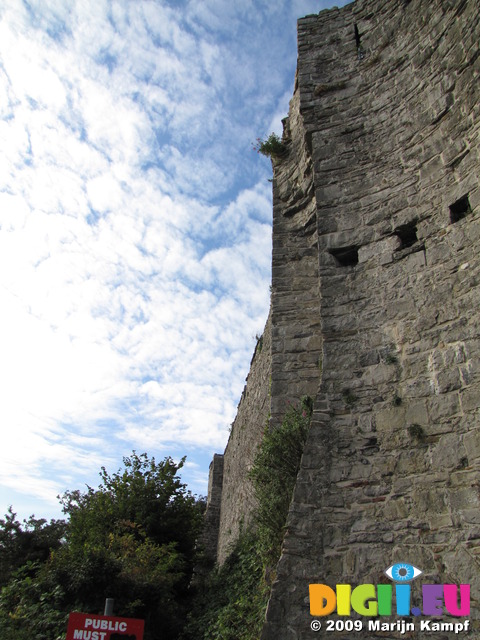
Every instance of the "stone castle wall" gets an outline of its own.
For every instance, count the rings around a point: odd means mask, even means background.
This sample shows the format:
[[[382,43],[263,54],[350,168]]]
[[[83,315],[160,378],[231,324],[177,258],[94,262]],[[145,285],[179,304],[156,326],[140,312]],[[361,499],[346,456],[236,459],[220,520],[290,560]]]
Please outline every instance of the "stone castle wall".
[[[271,340],[271,321],[269,317],[262,337],[258,341],[244,389],[231,430],[229,439],[224,455],[218,542],[216,560],[221,564],[226,559],[242,528],[249,524],[254,506],[253,491],[247,474],[252,466],[255,454],[263,436],[264,430],[270,415]]]
[[[288,141],[288,158],[274,159],[273,204],[272,281],[271,309],[272,325],[272,357],[271,416],[273,425],[281,422],[289,402],[297,403],[304,394],[314,398],[318,392],[322,362],[322,342],[319,309],[318,246],[315,193],[312,160],[304,134],[302,118],[299,109],[299,95],[297,90],[292,101],[290,116],[284,123],[284,140]]]
[[[478,0],[358,0],[342,9],[325,11],[298,21],[298,72],[284,135],[288,150],[286,156],[274,161],[274,183],[271,325],[258,362],[256,355],[225,455],[218,557],[219,561],[253,507],[246,474],[267,416],[275,425],[285,413],[286,403],[307,394],[315,398],[314,415],[290,511],[286,536],[262,636],[263,640],[293,640],[327,636],[310,630],[308,583],[377,583],[384,580],[383,571],[396,561],[409,562],[422,569],[424,582],[472,584],[472,619],[477,622],[480,587],[480,435],[478,419],[480,400],[479,246],[480,235],[479,140],[480,122],[480,4]]]
[[[203,553],[207,562],[207,570],[210,570],[210,564],[216,562],[217,557],[218,541],[220,529],[220,516],[223,486],[224,464],[224,454],[215,454],[209,468],[208,495],[203,530],[197,542],[197,546]],[[203,567],[197,567],[196,570],[199,573],[203,571]]]
[[[303,120],[303,134],[311,150],[316,207],[321,336],[323,348],[321,384],[291,508],[287,532],[262,638],[272,640],[325,637],[310,630],[308,583],[377,583],[384,580],[383,571],[396,562],[409,562],[422,569],[424,582],[472,584],[473,618],[478,626],[478,599],[480,591],[480,435],[478,419],[480,401],[479,244],[480,237],[479,138],[479,2],[371,0],[306,18],[299,22],[298,84],[289,119]],[[371,632],[354,637],[377,637]],[[355,39],[355,24],[361,41]]]

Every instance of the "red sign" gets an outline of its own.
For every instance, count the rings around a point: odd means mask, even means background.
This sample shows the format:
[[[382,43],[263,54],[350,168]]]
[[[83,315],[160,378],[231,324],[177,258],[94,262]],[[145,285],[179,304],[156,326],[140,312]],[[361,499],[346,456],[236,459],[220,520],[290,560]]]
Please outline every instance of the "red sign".
[[[125,618],[87,614],[74,612],[70,613],[67,631],[66,640],[143,640],[144,621],[139,619]]]

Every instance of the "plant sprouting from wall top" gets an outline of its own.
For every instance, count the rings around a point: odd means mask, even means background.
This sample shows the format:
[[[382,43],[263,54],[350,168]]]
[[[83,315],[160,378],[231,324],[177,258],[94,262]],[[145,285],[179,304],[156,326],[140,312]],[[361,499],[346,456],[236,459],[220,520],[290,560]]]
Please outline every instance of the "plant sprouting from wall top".
[[[286,148],[279,136],[275,133],[271,133],[266,139],[258,138],[256,139],[256,143],[252,145],[253,150],[260,154],[273,158],[277,158],[282,156],[286,153]]]

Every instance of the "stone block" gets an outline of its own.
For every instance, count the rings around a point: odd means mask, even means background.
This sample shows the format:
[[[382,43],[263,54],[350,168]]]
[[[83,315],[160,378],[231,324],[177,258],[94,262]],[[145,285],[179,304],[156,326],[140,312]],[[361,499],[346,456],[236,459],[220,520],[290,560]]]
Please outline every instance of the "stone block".
[[[376,242],[365,245],[359,248],[358,256],[360,263],[365,262],[373,258],[380,260],[385,255],[389,257],[388,261],[391,261],[392,252],[401,247],[401,242],[399,237],[395,235]]]
[[[410,254],[403,258],[402,261],[404,269],[410,272],[416,272],[417,269],[423,268],[426,264],[426,254],[424,250],[420,250]]]
[[[432,462],[436,468],[444,470],[453,469],[457,468],[467,457],[467,453],[459,438],[458,433],[449,433],[445,434],[442,434],[431,452]]]
[[[362,379],[365,384],[373,387],[377,387],[384,385],[397,379],[398,375],[395,367],[385,364],[381,364],[369,367],[363,371]]]
[[[409,450],[398,452],[397,462],[395,468],[395,473],[400,475],[413,476],[421,474],[428,470],[429,465],[426,456],[426,449],[420,445]]]
[[[479,518],[478,522],[480,522],[480,510],[478,509],[480,501],[476,487],[459,487],[451,490],[449,496],[451,508],[455,511],[472,510],[478,510]]]
[[[470,465],[476,460],[480,459],[480,429],[476,429],[473,431],[471,431],[465,434],[463,438],[463,442],[465,449],[466,455]]]
[[[455,369],[445,370],[437,374],[435,378],[435,389],[437,394],[443,394],[460,389],[463,384],[462,378],[460,374],[460,370],[456,367]]]
[[[397,498],[388,500],[382,510],[382,514],[386,521],[395,521],[397,522],[404,519],[408,517],[410,510],[406,503],[404,498]]]
[[[405,407],[401,406],[399,407],[388,407],[376,412],[375,415],[375,423],[378,431],[386,431],[401,430],[405,429],[406,422],[405,419]]]
[[[458,393],[453,392],[446,394],[430,398],[427,402],[429,416],[433,423],[440,420],[458,415],[460,412],[460,402]]]
[[[427,404],[426,400],[419,400],[415,401],[410,401],[406,402],[405,420],[408,425],[414,424],[425,425],[429,423],[429,417],[427,408]]]
[[[459,396],[461,405],[463,412],[468,412],[478,410],[479,406],[480,389],[480,385],[476,384],[469,388],[462,390]]]

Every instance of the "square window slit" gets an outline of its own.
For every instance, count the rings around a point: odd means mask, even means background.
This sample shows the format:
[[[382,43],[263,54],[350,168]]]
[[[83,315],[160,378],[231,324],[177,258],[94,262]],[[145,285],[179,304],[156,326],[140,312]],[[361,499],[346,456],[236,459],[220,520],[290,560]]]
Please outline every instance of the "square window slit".
[[[353,246],[351,247],[347,247],[335,249],[330,249],[329,252],[335,259],[338,266],[353,266],[357,265],[359,260],[358,255],[358,247]]]
[[[414,245],[418,240],[416,223],[412,222],[401,226],[396,229],[394,233],[400,239],[401,243],[400,249],[408,248]]]
[[[450,211],[450,221],[452,224],[457,222],[461,220],[471,213],[472,209],[469,200],[468,194],[467,194],[455,202],[449,207]]]

